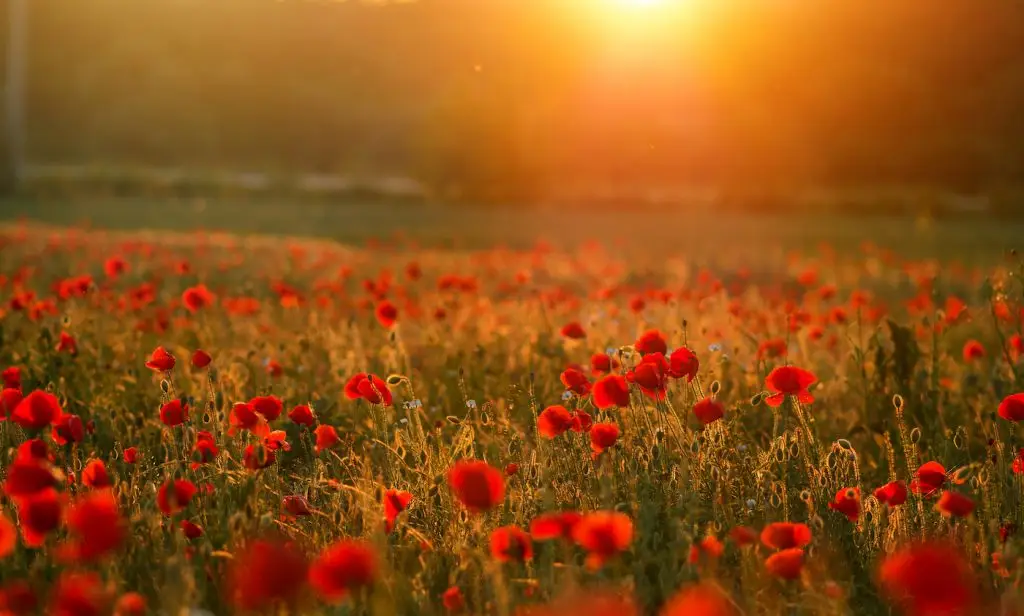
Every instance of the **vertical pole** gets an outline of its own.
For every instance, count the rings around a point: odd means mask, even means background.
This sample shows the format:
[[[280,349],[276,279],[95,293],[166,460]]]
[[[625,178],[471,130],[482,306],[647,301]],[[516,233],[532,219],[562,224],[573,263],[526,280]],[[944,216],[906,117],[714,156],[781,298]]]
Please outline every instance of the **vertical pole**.
[[[6,0],[8,7],[8,40],[5,93],[6,124],[7,150],[5,154],[7,168],[2,171],[7,177],[0,181],[10,188],[16,188],[24,176],[25,166],[25,111],[28,9],[28,0]]]

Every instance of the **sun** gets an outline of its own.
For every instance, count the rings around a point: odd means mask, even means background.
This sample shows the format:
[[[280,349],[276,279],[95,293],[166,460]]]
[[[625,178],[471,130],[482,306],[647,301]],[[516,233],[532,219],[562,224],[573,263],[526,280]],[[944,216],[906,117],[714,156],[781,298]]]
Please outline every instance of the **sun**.
[[[612,3],[624,8],[650,8],[659,5],[665,4],[666,0],[610,0]]]

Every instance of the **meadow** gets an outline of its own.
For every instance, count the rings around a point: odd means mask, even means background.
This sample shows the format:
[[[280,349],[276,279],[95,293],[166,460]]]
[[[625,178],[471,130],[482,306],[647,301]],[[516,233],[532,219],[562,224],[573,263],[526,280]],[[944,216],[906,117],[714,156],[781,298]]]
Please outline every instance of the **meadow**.
[[[1019,223],[724,214],[651,209],[626,212],[421,207],[144,202],[3,201],[0,231],[0,458],[4,467],[0,522],[0,614],[493,614],[497,615],[1014,614],[1020,609],[1024,458],[1017,422],[1024,419],[1024,294]]]

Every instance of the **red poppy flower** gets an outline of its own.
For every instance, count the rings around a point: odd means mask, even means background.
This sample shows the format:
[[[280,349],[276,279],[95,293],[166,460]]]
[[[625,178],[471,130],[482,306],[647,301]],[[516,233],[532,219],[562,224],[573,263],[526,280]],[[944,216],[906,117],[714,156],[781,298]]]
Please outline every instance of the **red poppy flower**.
[[[569,323],[568,323],[561,328],[560,332],[563,337],[576,340],[586,338],[586,332],[579,322],[574,321]]]
[[[187,539],[192,540],[203,536],[204,532],[202,527],[188,520],[182,520],[180,524],[180,528]]]
[[[213,304],[215,298],[205,285],[201,284],[187,289],[183,292],[182,299],[183,304],[192,312],[196,312],[208,306]]]
[[[0,374],[0,378],[2,378],[4,384],[4,388],[13,389],[21,389],[22,385],[21,378],[21,369],[16,366],[5,368]]]
[[[1010,522],[1004,522],[1000,527],[999,531],[1000,541],[1005,544],[1009,537],[1015,533],[1017,529],[1017,524]]]
[[[79,498],[70,509],[67,515],[67,526],[71,537],[68,544],[62,547],[63,558],[75,562],[94,562],[119,549],[127,536],[127,527],[118,510],[117,502],[111,490],[99,490],[87,494]]]
[[[212,462],[219,453],[219,449],[212,434],[207,431],[196,431],[196,440],[192,450],[193,470],[200,465]]]
[[[129,447],[124,450],[123,455],[123,459],[125,463],[130,464],[135,464],[138,460],[140,455],[138,449],[135,447]]]
[[[801,523],[776,522],[768,525],[762,530],[761,541],[765,546],[779,550],[802,547],[810,543],[812,537],[810,528],[806,525]]]
[[[197,491],[196,487],[192,482],[182,479],[178,479],[165,482],[159,489],[157,497],[157,503],[159,508],[164,515],[170,516],[185,509],[189,504]]]
[[[398,316],[398,310],[396,306],[389,301],[385,300],[377,305],[375,312],[375,315],[379,323],[386,328],[391,328],[397,320]]]
[[[266,424],[266,420],[260,415],[255,410],[249,403],[235,403],[229,415],[229,423],[231,427],[229,430],[229,435],[234,435],[240,430],[248,430],[258,435],[265,432]]]
[[[457,499],[471,512],[478,513],[492,509],[501,503],[505,497],[504,482],[501,471],[492,467],[485,462],[472,460],[463,460],[455,463],[448,473],[448,482]]]
[[[11,415],[11,419],[25,430],[38,431],[49,425],[57,422],[63,413],[56,396],[41,390],[35,390],[23,398]]]
[[[569,411],[561,405],[547,407],[538,417],[537,424],[539,433],[547,439],[553,439],[569,430],[572,426],[573,418]]]
[[[4,487],[4,491],[7,496],[14,498],[28,496],[42,491],[55,485],[57,481],[47,461],[35,459],[18,459],[8,467]]]
[[[906,501],[908,494],[907,485],[901,480],[897,480],[888,483],[874,491],[875,498],[881,503],[887,504],[890,506],[898,506],[902,504]]]
[[[560,380],[567,390],[571,391],[580,396],[584,396],[589,395],[592,385],[586,375],[580,370],[571,366],[561,373]]]
[[[127,263],[124,258],[118,255],[115,255],[108,258],[104,263],[104,272],[108,278],[115,278],[127,271]]]
[[[689,349],[685,347],[680,347],[672,352],[669,357],[669,361],[670,367],[668,373],[670,377],[678,379],[685,377],[689,383],[695,378],[699,370],[699,361],[696,355]]]
[[[679,592],[668,601],[662,609],[658,616],[736,616],[740,613],[728,596],[719,588],[708,583],[700,583],[686,588]]]
[[[289,516],[296,517],[308,516],[313,513],[306,498],[300,495],[289,495],[282,498],[282,508]]]
[[[763,341],[759,345],[756,354],[759,359],[770,358],[777,358],[786,355],[788,350],[786,341],[781,338],[776,338]]]
[[[519,469],[518,465],[514,463],[508,463],[505,468],[505,472],[506,476],[513,476],[518,473]]]
[[[458,586],[451,586],[442,594],[442,602],[447,611],[454,613],[461,612],[465,606],[465,600],[462,592]]]
[[[313,431],[316,439],[315,451],[318,456],[323,450],[332,448],[336,446],[340,443],[340,439],[334,427],[326,424],[321,424]]]
[[[73,355],[77,354],[77,343],[74,337],[66,332],[61,332],[58,343],[55,348],[56,352],[61,352]]]
[[[602,378],[595,383],[592,390],[594,405],[603,410],[613,407],[625,408],[629,406],[629,392],[628,385],[624,377],[617,375],[609,375]]]
[[[17,542],[17,530],[14,524],[0,511],[0,560],[2,560],[14,552]]]
[[[592,418],[586,411],[581,410],[577,410],[573,416],[571,429],[575,432],[580,433],[589,432],[592,428],[593,423]]]
[[[774,407],[781,405],[787,395],[796,396],[800,403],[809,404],[813,402],[815,398],[808,392],[808,387],[815,382],[816,378],[811,372],[792,366],[784,366],[773,369],[766,379],[766,386],[774,394],[764,399],[768,405]]]
[[[661,353],[663,356],[667,351],[667,343],[663,334],[657,330],[650,330],[643,333],[637,340],[634,346],[636,351],[642,355],[646,355],[650,353]]]
[[[591,445],[593,452],[600,453],[615,445],[618,439],[620,433],[617,425],[612,423],[599,423],[593,425],[590,431]]]
[[[611,372],[619,367],[618,361],[611,358],[608,354],[602,353],[597,353],[591,356],[591,371],[594,376],[598,376],[610,373]]]
[[[262,442],[263,446],[272,451],[282,450],[287,451],[291,451],[291,446],[287,440],[287,433],[283,430],[269,431],[264,437]]]
[[[372,549],[364,543],[356,541],[342,541],[326,549],[313,563],[309,572],[309,581],[316,592],[325,600],[329,602],[341,601],[353,591],[372,584],[377,576],[377,559]]]
[[[752,528],[740,525],[732,528],[729,533],[730,538],[740,547],[753,544],[758,540],[758,533]]]
[[[530,534],[534,540],[541,541],[556,539],[571,539],[576,525],[582,519],[582,515],[574,511],[563,511],[563,512],[544,514],[531,521],[530,528]]]
[[[114,616],[144,616],[147,612],[147,604],[145,599],[141,594],[134,592],[127,592],[118,599],[115,605]]]
[[[879,583],[885,594],[911,614],[922,615],[957,614],[969,613],[975,599],[974,573],[970,564],[954,546],[941,543],[930,542],[907,545],[886,558],[879,567]]]
[[[14,616],[28,616],[37,613],[38,599],[30,584],[23,580],[14,580],[0,588],[0,612]]]
[[[946,470],[942,465],[934,461],[930,461],[920,466],[915,474],[916,478],[911,481],[910,488],[912,492],[925,496],[929,496],[934,494],[943,487],[946,481]]]
[[[111,487],[112,483],[103,460],[92,459],[84,467],[81,477],[83,485],[93,489],[101,489]]]
[[[998,415],[1004,419],[1015,422],[1024,420],[1024,393],[1018,393],[1006,397],[1000,404],[998,408]]]
[[[159,413],[161,422],[169,427],[173,427],[181,425],[189,419],[189,408],[187,404],[183,404],[180,399],[174,399],[161,406]]]
[[[211,355],[202,349],[198,349],[192,354],[191,362],[194,367],[198,369],[205,369],[212,361]]]
[[[393,399],[385,381],[378,376],[366,373],[359,373],[352,377],[346,384],[344,389],[346,397],[353,400],[361,398],[372,404],[382,404],[385,406],[391,406]]]
[[[268,375],[272,378],[276,379],[280,377],[283,373],[283,367],[280,363],[275,360],[271,360],[266,363],[265,370]]]
[[[771,555],[766,559],[765,564],[766,569],[771,575],[787,580],[792,580],[799,577],[804,563],[804,553],[802,549],[798,548],[787,548],[779,551]]]
[[[516,526],[505,526],[494,530],[490,537],[490,549],[493,557],[502,562],[516,561],[521,562],[532,559],[533,555],[532,542],[529,534]]]
[[[697,564],[703,559],[709,559],[714,560],[719,558],[724,552],[724,546],[715,536],[708,536],[692,544],[688,560],[690,564]]]
[[[829,508],[843,514],[852,522],[856,522],[859,517],[860,511],[860,492],[859,488],[842,488],[837,493],[833,501],[828,504]]]
[[[936,505],[936,509],[943,515],[947,517],[965,517],[971,514],[975,507],[974,501],[968,497],[962,494],[949,491],[944,491],[941,495]]]
[[[628,374],[627,379],[634,381],[641,389],[644,394],[655,399],[660,400],[665,398],[668,384],[668,373],[669,367],[668,362],[661,353],[650,353],[644,357],[631,374],[631,380]]]
[[[47,612],[50,616],[99,616],[109,610],[109,597],[102,580],[97,573],[89,572],[77,572],[65,571],[57,581],[52,592]]]
[[[20,462],[53,462],[53,457],[49,451],[47,443],[43,439],[36,438],[24,441],[18,448],[15,457],[15,461]]]
[[[258,471],[268,467],[274,464],[276,460],[276,455],[273,450],[261,444],[248,444],[243,451],[243,466],[251,471]]]
[[[256,611],[293,603],[298,599],[305,585],[308,567],[305,557],[294,545],[276,540],[259,539],[253,541],[236,553],[229,566],[226,576],[228,598],[234,605],[243,610]]]
[[[401,491],[394,489],[387,489],[384,494],[384,499],[385,521],[386,531],[390,533],[394,527],[395,521],[398,515],[406,509],[413,498],[412,494],[406,491]]]
[[[81,420],[77,415],[71,414],[62,414],[60,418],[54,424],[51,433],[52,440],[58,445],[63,446],[69,444],[81,442],[84,438],[85,432],[84,426]]]
[[[962,353],[964,362],[969,363],[985,358],[986,352],[982,344],[976,340],[969,340],[964,345]]]
[[[152,353],[150,359],[144,364],[150,369],[157,372],[169,372],[174,368],[176,361],[174,357],[161,346],[158,346]]]
[[[315,425],[316,421],[311,408],[307,405],[298,405],[291,410],[288,414],[289,419],[296,424],[311,427]]]
[[[4,388],[0,394],[0,421],[5,420],[14,410],[23,399],[23,395],[20,389],[10,388]]]
[[[283,405],[282,400],[270,394],[269,396],[260,396],[252,398],[248,403],[255,411],[259,413],[268,421],[274,421],[279,417],[283,410]]]
[[[56,529],[61,521],[62,505],[59,495],[53,488],[48,488],[17,499],[18,514],[21,525],[22,536],[27,546],[32,547],[40,547],[44,542],[47,534]]]
[[[701,423],[706,426],[721,419],[724,415],[725,408],[723,404],[715,399],[709,397],[701,400],[696,403],[693,408],[694,414]]]
[[[587,550],[588,554],[586,562],[589,569],[598,569],[608,560],[629,547],[633,538],[633,525],[630,517],[622,513],[610,511],[599,511],[584,515],[576,525],[573,531],[573,539],[580,546]]]

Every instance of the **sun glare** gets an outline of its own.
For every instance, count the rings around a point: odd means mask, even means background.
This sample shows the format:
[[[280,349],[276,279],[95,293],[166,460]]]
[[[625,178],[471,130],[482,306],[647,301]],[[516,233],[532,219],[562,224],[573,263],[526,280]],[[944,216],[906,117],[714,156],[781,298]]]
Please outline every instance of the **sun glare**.
[[[611,0],[620,5],[627,7],[640,8],[651,7],[656,5],[663,4],[666,0]]]

